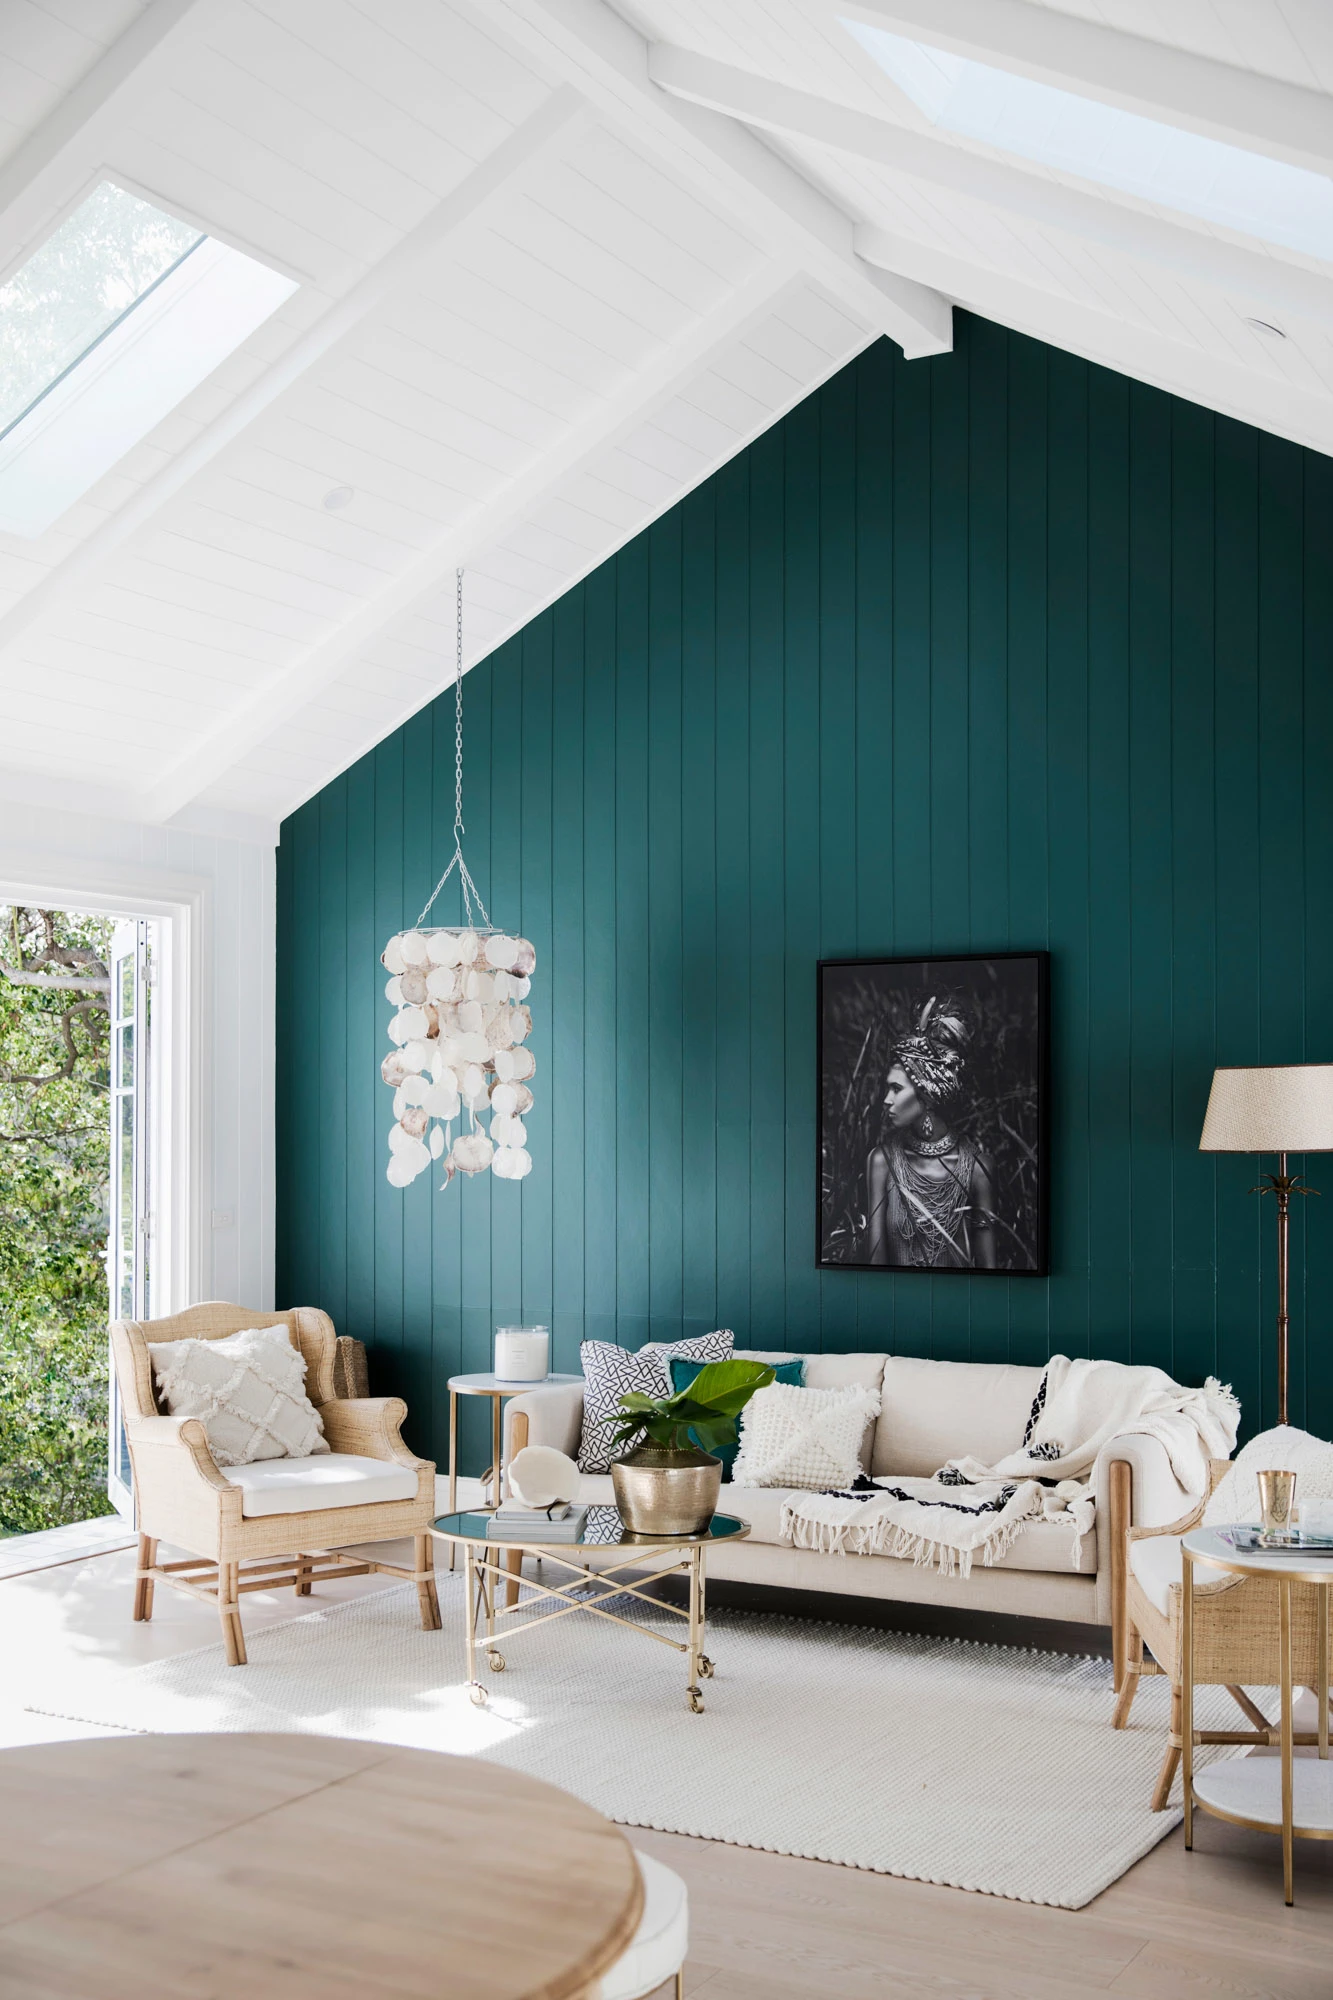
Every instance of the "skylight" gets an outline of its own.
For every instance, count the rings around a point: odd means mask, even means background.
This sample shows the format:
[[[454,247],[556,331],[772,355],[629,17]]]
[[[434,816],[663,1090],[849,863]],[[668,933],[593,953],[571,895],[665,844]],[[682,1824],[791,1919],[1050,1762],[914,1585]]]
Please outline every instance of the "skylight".
[[[40,534],[195,387],[296,289],[295,282],[108,181],[100,183],[0,290],[0,528],[28,537]]]
[[[858,22],[844,19],[844,26],[934,125],[1029,159],[1315,257],[1333,260],[1333,182],[1327,177]]]

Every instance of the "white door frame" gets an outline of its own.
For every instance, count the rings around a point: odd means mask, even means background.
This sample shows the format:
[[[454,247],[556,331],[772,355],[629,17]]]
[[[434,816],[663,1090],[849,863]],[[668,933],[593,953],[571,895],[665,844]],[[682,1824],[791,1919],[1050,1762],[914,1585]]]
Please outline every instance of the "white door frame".
[[[173,1314],[206,1293],[209,1281],[210,1141],[209,1045],[206,1011],[211,884],[200,878],[167,874],[159,869],[44,856],[25,866],[20,847],[0,843],[0,902],[68,909],[123,919],[154,918],[161,946],[159,983],[154,990],[153,1081],[150,1121],[156,1190],[154,1209],[158,1313]]]

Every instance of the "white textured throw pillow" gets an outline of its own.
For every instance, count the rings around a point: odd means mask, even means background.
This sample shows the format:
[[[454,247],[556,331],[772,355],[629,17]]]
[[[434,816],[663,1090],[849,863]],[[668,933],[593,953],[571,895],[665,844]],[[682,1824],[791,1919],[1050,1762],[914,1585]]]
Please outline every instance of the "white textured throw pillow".
[[[656,1397],[672,1394],[669,1366],[671,1356],[703,1362],[727,1360],[732,1356],[734,1335],[731,1330],[720,1330],[674,1343],[653,1343],[633,1352],[608,1343],[584,1340],[579,1351],[584,1383],[582,1430],[578,1458],[579,1470],[588,1473],[607,1473],[613,1458],[632,1446],[618,1446],[612,1441],[621,1421],[619,1402],[622,1395],[636,1390]]]
[[[1255,1436],[1245,1445],[1207,1502],[1202,1520],[1205,1526],[1260,1523],[1260,1505],[1257,1476],[1259,1470],[1281,1469],[1296,1472],[1295,1505],[1306,1499],[1333,1499],[1333,1444],[1290,1425],[1276,1427]]]
[[[306,1359],[293,1344],[285,1326],[245,1329],[225,1338],[149,1343],[149,1351],[158,1390],[170,1416],[198,1418],[203,1422],[211,1454],[219,1467],[248,1464],[261,1459],[303,1457],[329,1451],[321,1419],[305,1392]]]
[[[754,1487],[787,1487],[823,1491],[851,1486],[862,1470],[860,1451],[868,1421],[879,1415],[880,1396],[863,1385],[821,1390],[775,1383],[754,1393],[742,1413],[740,1444],[732,1475],[733,1484]]]

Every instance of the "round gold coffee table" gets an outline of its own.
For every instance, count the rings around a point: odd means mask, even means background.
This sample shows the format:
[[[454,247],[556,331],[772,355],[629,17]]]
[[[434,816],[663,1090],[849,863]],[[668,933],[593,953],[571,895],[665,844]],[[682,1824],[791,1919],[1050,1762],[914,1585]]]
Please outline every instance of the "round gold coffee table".
[[[501,1635],[508,1642],[577,1610],[647,1637],[686,1656],[687,1702],[696,1714],[705,1708],[701,1680],[713,1677],[713,1664],[705,1651],[705,1568],[707,1548],[715,1542],[747,1538],[751,1526],[738,1518],[718,1513],[696,1536],[638,1536],[625,1528],[614,1505],[591,1505],[579,1541],[500,1537],[487,1533],[491,1515],[485,1512],[452,1513],[436,1520],[432,1532],[464,1554],[467,1598],[465,1620],[467,1682],[473,1703],[484,1704],[488,1690],[477,1674],[478,1626],[484,1616],[486,1664],[493,1674],[505,1671],[507,1664],[498,1642]],[[681,1640],[609,1608],[607,1601],[629,1597],[686,1622],[689,1634]],[[550,1584],[514,1574],[502,1566],[501,1557],[514,1552],[535,1554],[567,1573],[562,1583]],[[680,1572],[689,1578],[686,1607],[652,1595],[645,1586]],[[497,1605],[496,1585],[517,1586],[516,1602]],[[534,1613],[534,1605],[545,1600],[554,1607]]]
[[[630,1944],[642,1913],[643,1887],[631,1845],[612,1823],[564,1791],[483,1759],[309,1735],[212,1734],[117,1737],[30,1745],[0,1752],[0,1995],[109,2000],[140,1992],[197,2000],[227,1992],[253,2000],[306,2000],[317,1992],[369,2000],[584,2000]]]

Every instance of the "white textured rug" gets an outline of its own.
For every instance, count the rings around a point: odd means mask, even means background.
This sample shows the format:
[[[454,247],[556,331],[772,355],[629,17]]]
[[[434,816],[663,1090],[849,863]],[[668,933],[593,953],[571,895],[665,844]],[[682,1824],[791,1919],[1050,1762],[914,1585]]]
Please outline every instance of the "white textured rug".
[[[44,1690],[36,1712],[137,1731],[304,1731],[483,1755],[564,1787],[618,1821],[1057,1906],[1081,1908],[1179,1823],[1178,1811],[1154,1816],[1147,1805],[1163,1747],[1168,1691],[1161,1679],[1142,1683],[1130,1731],[1113,1732],[1110,1663],[1021,1649],[919,1638],[769,1615],[716,1611],[709,1619],[709,1649],[718,1669],[701,1716],[687,1710],[683,1659],[604,1621],[568,1616],[526,1639],[504,1641],[509,1671],[493,1677],[489,1706],[474,1708],[462,1683],[461,1576],[440,1575],[444,1632],[420,1632],[413,1588],[401,1585],[249,1637],[249,1667],[229,1670],[220,1644],[128,1672],[89,1695]]]

